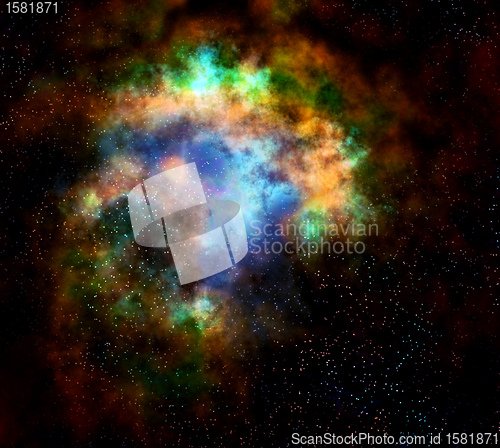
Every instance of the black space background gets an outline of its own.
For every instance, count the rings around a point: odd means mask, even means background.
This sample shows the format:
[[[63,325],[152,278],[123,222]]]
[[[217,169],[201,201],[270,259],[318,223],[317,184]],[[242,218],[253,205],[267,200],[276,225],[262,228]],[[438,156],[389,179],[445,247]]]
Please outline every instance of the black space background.
[[[413,261],[416,277],[439,273],[442,282],[449,287],[451,308],[489,327],[483,332],[472,330],[462,352],[462,369],[450,375],[451,323],[445,319],[435,325],[427,343],[439,345],[433,356],[424,356],[425,364],[416,364],[398,372],[398,379],[418,378],[397,397],[414,409],[421,407],[430,417],[429,426],[454,431],[498,430],[499,419],[498,264],[498,216],[499,74],[498,35],[494,1],[416,2],[347,1],[339,6],[343,14],[324,21],[305,10],[287,25],[314,39],[321,39],[363,61],[361,69],[368,76],[382,65],[392,64],[398,68],[405,93],[417,103],[424,104],[434,126],[428,128],[409,122],[406,132],[418,150],[419,183],[412,187],[434,197],[446,210],[447,224],[462,234],[468,245],[460,258],[448,256],[447,235],[437,235],[441,247],[426,243],[424,222],[413,221],[417,228],[409,237],[405,261]],[[63,142],[33,140],[21,144],[0,125],[1,200],[0,341],[0,446],[79,446],[64,418],[64,408],[53,386],[51,368],[46,362],[43,342],[47,321],[46,295],[51,291],[51,278],[40,278],[32,253],[30,210],[35,210],[55,181],[69,183],[92,162],[75,152],[67,151]],[[324,326],[321,295],[309,300],[318,322],[310,322],[318,338],[284,353],[268,346],[263,381],[268,392],[255,398],[256,431],[243,426],[235,429],[249,446],[284,446],[290,415],[276,410],[272,422],[267,418],[274,403],[296,401],[300,389],[302,398],[317,391],[322,378],[299,373],[287,369],[312,353],[322,350],[321,332],[344,347],[361,342],[349,340],[345,331],[355,321],[359,327],[386,312],[366,303],[350,305],[338,300],[330,311],[347,309],[331,329]],[[12,108],[21,101],[25,85],[40,71],[65,76],[73,65],[70,53],[62,52],[58,44],[58,31],[64,28],[64,16],[25,17],[8,15],[3,4],[0,15],[2,33],[0,40],[2,101],[0,105],[0,121],[9,120]],[[204,16],[247,15],[247,2],[215,2],[191,1],[172,15]],[[80,446],[136,446],[120,437],[120,429],[104,422],[102,432]],[[305,412],[300,415],[301,425],[313,432],[319,422],[328,423],[321,402],[309,405],[304,401]],[[373,16],[384,25],[376,42],[348,31],[360,21]],[[345,410],[336,427],[369,431],[369,422],[360,412]],[[444,163],[443,171],[453,183],[446,195],[430,181],[439,152]],[[424,62],[444,64],[441,76],[429,83],[423,81]],[[365,336],[383,345],[392,339],[390,333],[367,325]],[[410,433],[419,431],[407,423],[405,415],[391,415],[392,424]],[[339,381],[347,383],[359,361],[353,353]],[[465,157],[471,167],[455,173],[453,160]],[[439,60],[432,51],[448,40],[447,56]],[[210,445],[202,434],[193,433],[192,446]],[[380,395],[380,407],[390,414],[394,402]],[[478,316],[468,316],[469,303],[482,303]],[[484,61],[478,49],[481,44],[489,46],[491,58]],[[456,141],[454,131],[465,129],[470,141]],[[395,325],[403,328],[407,320],[394,309]],[[390,285],[380,279],[377,290],[381,297]],[[248,17],[249,30],[260,26]],[[61,10],[70,10],[68,3],[59,2]],[[431,294],[422,287],[414,295]],[[91,9],[96,2],[87,2],[83,8]],[[403,35],[395,44],[393,34]],[[50,248],[50,237],[42,246]],[[384,382],[382,368],[377,373]],[[419,405],[424,396],[431,398]]]

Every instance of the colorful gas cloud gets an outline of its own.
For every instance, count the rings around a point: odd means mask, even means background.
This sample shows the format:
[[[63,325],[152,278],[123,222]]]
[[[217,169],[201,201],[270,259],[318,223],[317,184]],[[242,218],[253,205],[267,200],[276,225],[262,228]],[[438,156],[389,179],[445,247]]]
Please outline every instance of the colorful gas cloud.
[[[134,242],[128,214],[127,194],[138,182],[169,168],[196,160],[206,192],[213,198],[233,198],[241,204],[247,222],[269,223],[367,223],[385,219],[390,210],[390,201],[374,203],[361,177],[370,165],[369,129],[374,121],[381,121],[378,132],[390,132],[391,123],[380,117],[386,105],[374,103],[367,106],[353,96],[352,79],[339,77],[337,60],[298,35],[295,42],[272,42],[263,54],[259,49],[242,53],[234,42],[215,39],[174,40],[161,56],[163,63],[131,62],[122,76],[107,92],[108,107],[101,111],[92,138],[99,154],[94,167],[61,195],[60,202],[65,221],[64,243],[57,249],[53,267],[61,280],[54,303],[54,360],[61,385],[83,417],[89,411],[81,400],[87,387],[103,389],[97,400],[112,401],[111,413],[125,415],[145,426],[150,419],[169,418],[185,408],[198,418],[217,416],[221,401],[241,413],[250,398],[259,372],[249,368],[258,361],[262,340],[283,341],[293,334],[304,335],[300,320],[310,318],[292,269],[310,272],[308,256],[282,254],[274,258],[251,254],[233,269],[186,288],[179,287],[172,262],[164,251],[139,248]]]
[[[252,1],[244,8],[251,19],[212,11],[183,13],[186,2],[130,2],[116,0],[94,7],[75,6],[67,14],[60,43],[68,60],[67,79],[42,71],[29,82],[24,100],[17,102],[2,125],[16,144],[29,145],[31,141],[51,141],[75,166],[51,179],[42,200],[26,215],[32,229],[30,248],[49,316],[42,337],[45,359],[71,439],[83,444],[109,437],[137,444],[156,446],[199,446],[199,442],[255,446],[280,431],[305,430],[315,420],[321,433],[336,423],[346,435],[356,420],[375,432],[434,431],[443,423],[429,397],[441,394],[419,385],[425,368],[434,369],[440,384],[444,368],[457,368],[465,343],[460,334],[473,326],[487,340],[495,326],[478,311],[478,323],[464,323],[471,308],[466,305],[444,323],[451,288],[432,263],[422,267],[426,255],[451,247],[459,253],[467,244],[450,232],[443,243],[436,237],[452,221],[441,203],[439,158],[450,160],[438,151],[426,153],[412,138],[415,127],[429,132],[439,127],[424,103],[401,83],[402,71],[382,62],[375,66],[324,37],[294,25],[303,14],[323,26],[335,14],[321,2]],[[151,175],[195,161],[206,193],[211,198],[235,200],[241,205],[249,233],[251,223],[278,225],[377,225],[377,235],[350,235],[367,248],[362,254],[251,253],[229,270],[190,285],[180,286],[169,251],[137,246],[130,223],[127,196],[132,188]],[[369,39],[377,47],[398,45],[399,34],[385,41],[379,35],[382,24],[374,23],[360,30],[348,28],[354,39]],[[300,236],[301,240],[320,242],[320,235],[314,231]],[[453,335],[453,357],[441,335]],[[344,241],[346,236],[328,236],[328,241]],[[290,236],[271,235],[277,241],[286,242]],[[485,295],[484,310],[491,304]],[[282,438],[273,446],[285,446]]]

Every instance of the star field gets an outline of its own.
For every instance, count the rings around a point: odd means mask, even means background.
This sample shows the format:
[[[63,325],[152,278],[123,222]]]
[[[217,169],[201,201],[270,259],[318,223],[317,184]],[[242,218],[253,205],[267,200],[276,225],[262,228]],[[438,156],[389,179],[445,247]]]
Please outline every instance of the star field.
[[[492,2],[345,2],[257,0],[248,2],[146,1],[117,0],[102,2],[58,2],[57,14],[3,14],[0,61],[3,100],[0,113],[2,182],[1,223],[3,322],[0,343],[0,446],[181,446],[292,446],[292,433],[309,434],[366,432],[396,436],[499,431],[498,250],[498,31]],[[364,251],[351,253],[251,252],[230,270],[181,287],[169,250],[140,247],[134,240],[126,197],[133,187],[155,174],[195,160],[207,197],[233,200],[241,205],[250,242],[313,245],[359,243]],[[320,226],[377,225],[374,233],[320,234]],[[265,228],[312,225],[305,234],[265,234]]]

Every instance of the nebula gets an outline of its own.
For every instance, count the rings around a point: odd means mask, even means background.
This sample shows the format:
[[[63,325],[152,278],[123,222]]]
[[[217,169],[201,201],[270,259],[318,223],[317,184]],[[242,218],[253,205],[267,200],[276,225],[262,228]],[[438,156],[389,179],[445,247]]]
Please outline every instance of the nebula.
[[[127,446],[289,446],[293,432],[308,435],[329,432],[344,436],[364,430],[377,434],[436,434],[442,431],[491,431],[495,424],[494,372],[498,371],[494,295],[490,287],[498,278],[490,250],[472,229],[476,214],[486,241],[493,241],[488,209],[495,165],[482,156],[480,144],[494,134],[467,129],[467,108],[450,94],[446,108],[441,102],[447,77],[432,58],[446,62],[448,54],[436,35],[413,42],[414,30],[393,29],[390,17],[426,19],[410,5],[411,13],[386,5],[383,14],[366,6],[321,2],[250,1],[240,5],[203,6],[196,2],[115,0],[99,5],[70,2],[60,21],[32,25],[49,40],[55,59],[45,64],[37,58],[30,73],[17,72],[26,85],[6,101],[7,113],[1,123],[5,138],[6,176],[19,179],[19,189],[6,193],[8,210],[23,202],[21,217],[29,264],[8,253],[6,260],[18,274],[6,279],[6,297],[23,296],[20,307],[41,302],[29,330],[12,345],[17,352],[23,340],[34,341],[35,367],[50,384],[33,386],[34,390],[49,390],[47,401],[31,412],[46,417],[28,425],[34,433],[48,432],[37,444],[19,431],[22,413],[8,393],[0,433],[13,446],[42,446],[49,439],[85,447],[102,440]],[[194,161],[208,199],[230,199],[241,205],[250,244],[280,249],[251,251],[229,270],[187,285],[181,285],[169,248],[143,248],[134,240],[127,197],[134,187],[154,175]],[[473,59],[489,52],[486,36],[471,45]],[[7,372],[3,378],[17,389],[29,381]],[[15,242],[16,228],[6,220],[6,228]],[[466,419],[465,410],[483,410]],[[336,252],[331,247],[349,247],[355,250]],[[482,368],[484,384],[474,382]],[[470,99],[473,108],[482,101],[479,97]],[[499,99],[484,87],[492,102]],[[21,51],[19,58],[35,57]]]

